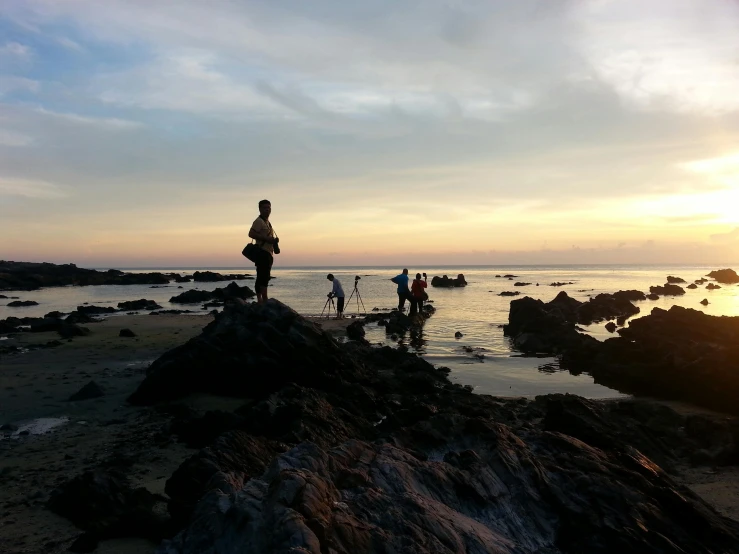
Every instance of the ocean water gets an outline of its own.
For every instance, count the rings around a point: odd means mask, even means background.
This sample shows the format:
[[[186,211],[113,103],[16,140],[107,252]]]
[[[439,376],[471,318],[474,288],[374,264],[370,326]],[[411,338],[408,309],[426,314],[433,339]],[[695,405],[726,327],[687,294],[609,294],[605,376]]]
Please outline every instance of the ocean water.
[[[555,392],[569,392],[592,398],[620,397],[620,392],[595,384],[589,375],[575,376],[559,370],[554,358],[523,357],[513,351],[500,326],[507,322],[511,297],[498,296],[501,291],[520,291],[519,298],[527,295],[548,302],[562,290],[572,297],[584,301],[596,294],[631,289],[648,292],[649,286],[665,284],[667,274],[681,277],[689,283],[720,267],[710,266],[559,266],[424,267],[410,268],[411,276],[424,270],[429,276],[465,274],[468,287],[451,289],[428,288],[430,298],[437,311],[426,323],[420,336],[405,338],[405,345],[434,364],[451,368],[452,381],[473,386],[476,392],[509,396],[530,396]],[[331,271],[341,282],[347,296],[346,315],[369,313],[375,308],[388,309],[397,305],[395,285],[388,280],[399,272],[397,267],[278,268],[274,272],[269,294],[306,316],[320,316],[326,305],[326,295],[332,288],[325,275]],[[13,292],[5,294],[39,302],[39,306],[16,308],[4,306],[9,300],[0,300],[0,319],[10,316],[39,316],[54,310],[67,312],[84,303],[115,306],[118,302],[144,298],[156,301],[166,309],[186,308],[205,312],[199,304],[188,306],[169,304],[169,298],[188,289],[211,290],[229,283],[184,283],[155,288],[149,285],[72,287],[52,288],[29,292]],[[721,289],[710,291],[703,285],[681,297],[663,297],[656,301],[635,302],[645,316],[655,307],[666,309],[673,305],[693,308],[712,315],[739,316],[739,286],[723,284]],[[367,337],[370,342],[391,344],[380,327],[367,325]],[[132,269],[120,268],[132,272],[160,271],[192,274],[197,268],[162,268]],[[605,329],[605,322],[587,327],[586,331],[601,340],[611,336]],[[202,268],[221,272],[254,275],[253,267],[242,268]],[[354,297],[350,299],[356,275],[360,275]],[[239,284],[254,287],[253,280],[241,280]],[[532,283],[524,287],[513,287],[515,281]],[[548,286],[554,282],[573,283],[560,287]],[[513,280],[495,276],[514,274]],[[711,303],[704,307],[699,302],[705,298]],[[456,340],[455,332],[461,332],[463,336]]]

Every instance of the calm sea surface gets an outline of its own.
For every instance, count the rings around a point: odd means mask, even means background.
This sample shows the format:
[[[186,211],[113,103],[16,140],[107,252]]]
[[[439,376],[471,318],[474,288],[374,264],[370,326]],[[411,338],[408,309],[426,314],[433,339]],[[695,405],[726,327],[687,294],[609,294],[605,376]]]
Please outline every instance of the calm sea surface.
[[[684,266],[497,266],[493,267],[438,267],[410,268],[411,276],[420,271],[426,271],[428,276],[465,274],[468,287],[456,289],[428,288],[429,296],[438,311],[427,322],[420,337],[406,344],[433,364],[451,367],[451,380],[474,386],[476,392],[498,395],[534,395],[552,392],[570,392],[593,398],[619,397],[619,392],[595,384],[588,375],[574,376],[556,369],[556,360],[548,358],[522,357],[511,351],[509,342],[499,326],[507,322],[510,298],[498,296],[501,291],[520,291],[519,299],[526,295],[546,301],[552,300],[561,289],[581,302],[598,293],[632,289],[648,292],[649,286],[665,284],[667,275],[680,276],[689,283],[720,267]],[[282,269],[278,267],[273,270],[274,279],[270,287],[270,295],[292,307],[302,315],[321,315],[331,285],[325,275],[330,271],[341,281],[347,296],[346,315],[381,308],[391,308],[396,305],[395,286],[388,280],[399,272],[398,268],[378,267],[296,268]],[[188,289],[211,290],[229,283],[185,283],[156,288],[146,285],[47,288],[38,291],[5,293],[26,300],[35,300],[41,305],[27,308],[10,308],[0,304],[0,319],[10,316],[39,316],[54,310],[67,312],[84,303],[115,306],[118,302],[143,298],[155,300],[166,309],[179,308],[200,309],[200,305],[186,306],[169,304],[169,298]],[[700,310],[711,315],[739,316],[739,286],[723,284],[721,289],[710,291],[703,285],[681,297],[664,297],[656,301],[636,302],[644,316],[655,307],[667,309],[674,304]],[[387,342],[383,328],[367,326],[367,339],[374,343]],[[191,274],[196,268],[148,268],[143,270],[123,269],[132,272],[158,271]],[[587,331],[600,340],[610,336],[602,323],[588,327]],[[253,268],[202,268],[221,272],[254,275]],[[357,303],[357,296],[349,300],[356,274],[360,276],[358,286],[361,302]],[[514,287],[514,281],[531,282],[530,286]],[[561,287],[548,286],[553,282],[573,282]],[[497,276],[506,274],[517,275],[513,281]],[[253,281],[240,281],[239,284],[254,287]],[[705,298],[711,303],[704,307],[699,302]],[[463,334],[462,338],[454,339],[457,331]]]

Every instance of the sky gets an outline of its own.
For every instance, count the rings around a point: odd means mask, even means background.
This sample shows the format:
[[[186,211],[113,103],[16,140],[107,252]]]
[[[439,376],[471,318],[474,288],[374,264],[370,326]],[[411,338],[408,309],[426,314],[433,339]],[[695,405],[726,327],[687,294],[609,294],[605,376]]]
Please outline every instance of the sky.
[[[177,0],[0,0],[0,259],[73,263],[83,267],[249,266],[240,254],[262,198],[272,200],[272,223],[282,242],[275,266],[605,263],[701,263],[721,265],[739,260],[739,4],[734,0],[379,0],[361,3],[342,0]]]

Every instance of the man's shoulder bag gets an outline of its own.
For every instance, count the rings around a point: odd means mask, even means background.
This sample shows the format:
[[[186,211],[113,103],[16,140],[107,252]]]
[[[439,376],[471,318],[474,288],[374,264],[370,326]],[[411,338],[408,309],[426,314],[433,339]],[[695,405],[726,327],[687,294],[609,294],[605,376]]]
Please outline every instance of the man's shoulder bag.
[[[242,251],[242,255],[251,261],[255,263],[260,259],[261,253],[264,250],[255,244],[250,242],[246,245]]]

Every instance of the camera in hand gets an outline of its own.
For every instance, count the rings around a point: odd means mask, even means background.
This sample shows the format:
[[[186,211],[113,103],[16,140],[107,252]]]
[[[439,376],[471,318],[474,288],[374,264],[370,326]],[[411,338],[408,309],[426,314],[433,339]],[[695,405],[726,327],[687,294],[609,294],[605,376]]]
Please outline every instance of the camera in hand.
[[[361,279],[362,278],[358,275],[355,276],[355,281],[357,281]]]
[[[274,254],[280,254],[279,242],[279,238],[276,237],[274,240],[273,246],[273,250]]]

